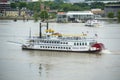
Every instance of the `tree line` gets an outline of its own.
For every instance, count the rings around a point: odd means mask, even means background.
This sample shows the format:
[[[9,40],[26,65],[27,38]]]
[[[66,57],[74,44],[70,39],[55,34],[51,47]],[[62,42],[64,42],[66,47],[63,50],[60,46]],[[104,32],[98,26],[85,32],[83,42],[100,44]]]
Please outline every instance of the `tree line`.
[[[44,7],[48,7],[52,10],[65,11],[63,12],[72,11],[78,11],[89,10],[93,8],[97,8],[104,9],[105,4],[101,2],[94,2],[90,4],[86,3],[73,3],[75,4],[61,2],[49,1],[44,1],[46,2],[41,2],[46,6]],[[11,8],[15,8],[13,9],[18,8],[20,9],[24,7],[30,10],[34,11],[37,10],[35,11],[40,11],[40,7],[41,3],[39,1],[37,2],[19,2],[11,3]]]
[[[45,6],[46,7],[48,7],[52,10],[65,11],[63,12],[72,11],[78,11],[89,10],[95,8],[97,8],[104,9],[105,5],[110,4],[120,4],[120,2],[112,3],[108,3],[98,2],[94,2],[90,4],[86,3],[73,3],[75,4],[69,3],[64,3],[63,0],[57,0],[59,1],[54,0],[56,1],[48,1],[40,2],[42,1],[32,2],[19,2],[11,3],[11,8],[15,8],[13,9],[18,8],[20,9],[24,7],[30,10],[35,11],[40,11],[40,6],[42,2]]]

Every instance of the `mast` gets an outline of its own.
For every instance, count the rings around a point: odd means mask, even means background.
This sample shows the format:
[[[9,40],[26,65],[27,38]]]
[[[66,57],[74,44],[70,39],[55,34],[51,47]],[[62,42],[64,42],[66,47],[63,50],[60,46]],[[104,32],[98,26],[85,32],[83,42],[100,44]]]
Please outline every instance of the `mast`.
[[[48,30],[48,21],[47,24],[46,30]]]
[[[40,23],[40,27],[39,30],[40,28],[39,32],[40,30],[39,34],[39,38],[43,37],[42,36],[41,25],[41,21]]]

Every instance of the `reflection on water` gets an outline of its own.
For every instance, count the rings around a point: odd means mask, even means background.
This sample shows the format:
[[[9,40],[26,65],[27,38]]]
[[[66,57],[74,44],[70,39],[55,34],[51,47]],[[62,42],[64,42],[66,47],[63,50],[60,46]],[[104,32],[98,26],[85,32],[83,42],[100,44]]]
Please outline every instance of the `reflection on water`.
[[[63,24],[51,23],[49,28],[53,28],[57,32],[72,34],[80,34],[81,32],[85,32],[87,31],[92,34],[96,33],[100,36],[98,36],[98,41],[104,43],[107,50],[102,52],[102,54],[92,54],[84,53],[64,52],[43,51],[27,50],[22,50],[21,48],[21,44],[12,43],[9,41],[19,42],[23,43],[25,39],[27,39],[29,35],[29,30],[31,27],[32,31],[32,36],[33,36],[38,33],[39,29],[39,23],[35,23],[32,20],[27,22],[21,21],[19,20],[16,22],[8,20],[3,20],[5,21],[0,20],[0,80],[119,80],[120,78],[120,50],[119,44],[120,38],[119,33],[120,35],[120,29],[119,24],[113,23],[111,24],[107,22],[104,22],[104,26],[95,28],[96,27],[86,27],[85,28],[84,23],[69,23]],[[45,28],[45,27],[41,28],[44,32]]]
[[[81,73],[81,69],[84,69],[83,65],[87,67],[87,68],[92,67],[90,66],[96,63],[98,63],[99,59],[99,58],[103,57],[99,54],[86,54],[82,53],[84,54],[75,53],[61,52],[63,53],[59,52],[55,52],[43,51],[33,51],[31,52],[30,50],[30,53],[27,53],[31,56],[32,60],[32,62],[31,60],[32,64],[37,64],[38,68],[37,66],[38,69],[37,73],[39,73],[40,79],[45,80],[53,80],[51,79],[55,80],[58,79],[56,80],[61,80],[63,78],[67,79],[71,79],[72,80],[73,78],[79,79],[79,77],[78,78],[75,76],[79,76],[82,75]],[[69,76],[72,75],[72,77]],[[77,73],[79,74],[74,74]],[[86,71],[85,69],[84,71]]]

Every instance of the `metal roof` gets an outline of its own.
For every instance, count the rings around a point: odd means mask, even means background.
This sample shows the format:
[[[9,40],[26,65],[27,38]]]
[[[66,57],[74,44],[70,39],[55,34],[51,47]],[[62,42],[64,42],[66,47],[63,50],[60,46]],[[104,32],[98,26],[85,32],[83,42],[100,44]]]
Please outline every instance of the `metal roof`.
[[[90,11],[70,11],[66,13],[68,14],[66,15],[95,15]]]

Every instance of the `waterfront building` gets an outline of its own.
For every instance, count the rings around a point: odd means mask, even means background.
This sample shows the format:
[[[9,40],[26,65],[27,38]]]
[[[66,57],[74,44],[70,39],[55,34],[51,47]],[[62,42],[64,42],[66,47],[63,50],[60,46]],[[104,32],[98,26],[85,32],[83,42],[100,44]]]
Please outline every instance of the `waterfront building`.
[[[99,9],[91,9],[91,12],[97,15],[103,14],[103,10]]]
[[[4,17],[6,11],[11,9],[10,4],[9,2],[0,2],[0,15],[1,13]]]
[[[105,13],[105,16],[109,15],[107,14],[111,12],[114,13],[114,16],[117,16],[118,11],[120,11],[120,4],[112,4],[110,5],[106,5],[104,9]]]
[[[91,11],[96,17],[99,16],[104,16],[104,10],[100,9],[91,9]]]
[[[56,21],[59,22],[67,22],[67,17],[66,12],[58,12],[57,15],[57,17]]]
[[[94,14],[90,11],[70,11],[66,13],[62,12],[58,13],[57,16],[57,22],[78,22],[82,20],[83,21],[85,21],[89,19],[94,19]]]
[[[97,2],[109,3],[116,2],[120,2],[120,0],[85,0],[86,3],[90,3]]]
[[[62,0],[66,3],[85,3],[83,2],[87,3],[100,2],[106,3],[113,2],[120,2],[120,0]],[[56,1],[57,0],[55,0],[55,1]]]
[[[15,10],[9,10],[7,11],[6,12],[6,16],[9,16],[12,17],[10,16],[15,17],[19,16],[19,12]]]

